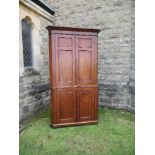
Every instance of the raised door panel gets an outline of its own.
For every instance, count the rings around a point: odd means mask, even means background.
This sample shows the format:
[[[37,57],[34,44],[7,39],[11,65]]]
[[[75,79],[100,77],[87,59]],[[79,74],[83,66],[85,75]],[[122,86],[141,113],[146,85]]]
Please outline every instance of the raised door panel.
[[[75,49],[74,36],[72,35],[65,35],[57,34],[56,39],[56,72],[56,85],[71,85],[75,83]]]
[[[80,88],[82,89],[78,91],[77,94],[77,99],[78,111],[77,109],[78,113],[78,121],[88,121],[93,119],[94,109],[93,110],[94,106],[94,94],[91,89],[87,88]]]
[[[77,77],[76,75],[77,83],[80,84],[94,84],[95,76],[95,68],[94,64],[95,60],[94,53],[94,37],[92,36],[77,36],[76,39],[76,58],[77,62],[76,69]]]
[[[68,90],[62,89],[64,90],[57,90],[57,105],[58,117],[59,123],[71,123],[76,121],[76,92],[73,90]]]

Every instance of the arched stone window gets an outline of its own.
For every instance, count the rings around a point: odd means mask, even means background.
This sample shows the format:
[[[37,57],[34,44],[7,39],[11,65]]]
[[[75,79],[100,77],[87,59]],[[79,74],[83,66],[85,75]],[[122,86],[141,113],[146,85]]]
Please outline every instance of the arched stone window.
[[[21,21],[22,23],[22,37],[23,49],[23,53],[24,67],[32,67],[33,62],[32,61],[32,24],[31,19],[27,16]]]

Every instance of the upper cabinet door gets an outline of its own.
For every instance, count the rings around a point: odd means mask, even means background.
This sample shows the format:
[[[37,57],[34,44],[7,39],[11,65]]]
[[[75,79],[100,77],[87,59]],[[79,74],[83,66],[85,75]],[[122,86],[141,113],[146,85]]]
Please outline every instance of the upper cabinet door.
[[[76,80],[78,84],[86,85],[91,84],[95,84],[95,75],[96,71],[95,64],[95,45],[94,47],[95,41],[94,36],[78,36],[77,34],[76,39]]]
[[[55,43],[55,50],[57,50],[53,53],[55,53],[55,71],[56,79],[55,77],[56,85],[71,85],[75,83],[75,39],[74,35],[56,34]]]

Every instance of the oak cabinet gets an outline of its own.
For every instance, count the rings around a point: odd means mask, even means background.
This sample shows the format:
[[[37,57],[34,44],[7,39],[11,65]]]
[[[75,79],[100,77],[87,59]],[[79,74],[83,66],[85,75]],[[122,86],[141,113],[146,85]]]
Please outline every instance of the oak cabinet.
[[[54,127],[68,126],[72,125],[93,124],[97,123],[97,117],[98,95],[98,90],[97,67],[97,37],[99,30],[93,29],[70,28],[64,27],[58,27],[48,26],[47,28],[49,32],[49,61],[50,83],[52,92],[51,95],[51,113],[52,111],[51,125]]]

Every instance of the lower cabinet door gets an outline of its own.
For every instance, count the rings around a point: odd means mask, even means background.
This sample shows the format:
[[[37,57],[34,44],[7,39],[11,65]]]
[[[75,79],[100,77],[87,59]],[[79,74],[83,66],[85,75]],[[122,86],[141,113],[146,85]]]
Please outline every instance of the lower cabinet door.
[[[94,93],[92,89],[88,88],[81,88],[77,93],[77,120],[80,121],[89,121],[94,119],[94,111],[95,107],[94,98]]]
[[[69,88],[57,89],[53,91],[52,101],[52,125],[55,127],[62,126],[73,125],[86,124],[93,121],[97,121],[97,88],[85,88],[81,87],[83,88]]]
[[[62,90],[57,90],[57,111],[59,123],[71,123],[76,121],[76,91],[68,89],[60,89]]]

